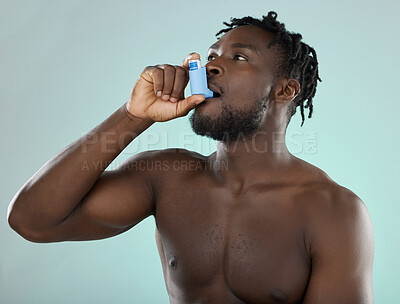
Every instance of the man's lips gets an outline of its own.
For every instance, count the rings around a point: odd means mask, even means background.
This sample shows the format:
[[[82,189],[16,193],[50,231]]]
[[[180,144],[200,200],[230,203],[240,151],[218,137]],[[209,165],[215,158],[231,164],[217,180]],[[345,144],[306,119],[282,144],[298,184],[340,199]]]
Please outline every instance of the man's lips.
[[[215,96],[215,95],[212,97],[205,98],[204,102],[202,103],[207,103],[207,101],[213,102],[214,101],[218,101],[222,99],[221,96]]]
[[[213,96],[208,98],[206,98],[206,100],[211,99],[216,99],[221,98],[221,94],[218,93],[213,91]]]
[[[208,83],[208,88],[214,93],[212,98],[214,98],[221,97],[222,93],[221,95],[221,89],[220,89],[212,83]]]
[[[214,92],[213,97],[214,98],[222,97],[221,96],[221,94],[216,92]]]

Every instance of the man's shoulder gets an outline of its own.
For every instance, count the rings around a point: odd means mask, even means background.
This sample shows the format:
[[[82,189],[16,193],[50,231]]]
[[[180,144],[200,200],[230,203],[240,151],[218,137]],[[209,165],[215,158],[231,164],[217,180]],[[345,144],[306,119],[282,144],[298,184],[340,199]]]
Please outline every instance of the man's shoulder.
[[[208,166],[208,157],[196,152],[180,148],[166,148],[168,149],[150,150],[137,153],[127,159],[124,163],[124,169],[128,168],[135,172],[138,171],[145,173],[149,177],[153,176],[153,178],[162,179],[176,177],[183,175],[181,174],[187,175],[187,173],[194,174],[198,173],[199,169],[203,169]]]
[[[355,210],[365,208],[364,203],[358,195],[348,188],[336,182],[323,170],[311,164],[304,161],[300,161],[305,171],[310,175],[310,181],[303,186],[300,196],[305,208],[310,212],[312,217],[317,215],[322,216],[332,216],[337,213],[340,217],[343,213],[347,214],[353,212]]]
[[[199,153],[185,149],[181,148],[165,148],[167,149],[148,150],[136,153],[128,158],[128,161],[145,160],[175,160],[186,159],[190,158],[193,159],[206,160],[208,156],[205,156]]]
[[[188,160],[207,161],[208,157],[196,152],[192,151],[182,148],[165,148],[167,149],[150,150],[141,152],[136,154],[132,156],[132,160],[138,159],[142,159],[158,161],[171,161]]]
[[[325,171],[318,167],[299,158],[296,158],[296,166],[298,169],[299,175],[305,176],[304,182],[304,186],[305,193],[310,194],[319,194],[331,197],[340,195],[357,196],[351,190],[341,185],[333,180]]]
[[[315,257],[317,253],[325,252],[334,245],[339,246],[344,243],[345,238],[357,240],[362,240],[359,242],[366,242],[365,238],[373,244],[373,234],[371,218],[367,208],[365,204],[358,195],[346,187],[339,184],[332,179],[322,170],[308,163],[303,165],[308,167],[310,174],[314,174],[317,178],[302,187],[297,196],[294,204],[297,208],[298,212],[303,218],[304,239],[309,256]]]
[[[318,177],[314,181],[305,186],[298,197],[300,203],[299,208],[304,216],[306,224],[305,230],[309,236],[329,234],[330,232],[338,227],[343,227],[344,231],[348,231],[356,227],[357,223],[363,223],[364,227],[371,227],[371,221],[369,213],[365,204],[358,195],[348,188],[339,184],[332,179],[322,170],[312,165],[308,164],[311,171]]]
[[[310,208],[314,212],[319,212],[327,214],[342,213],[347,213],[350,209],[363,207],[364,203],[360,197],[351,190],[339,184],[332,180],[323,179],[321,181],[310,184],[304,192],[303,196],[310,198],[307,202]]]

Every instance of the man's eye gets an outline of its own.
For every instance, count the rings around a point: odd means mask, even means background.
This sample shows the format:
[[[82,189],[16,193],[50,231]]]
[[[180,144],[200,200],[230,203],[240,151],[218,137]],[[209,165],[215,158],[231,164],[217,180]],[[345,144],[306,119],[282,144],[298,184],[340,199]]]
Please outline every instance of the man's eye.
[[[242,61],[247,61],[247,58],[244,57],[238,54],[237,55],[236,54],[234,58],[236,58],[240,57],[244,59],[245,60],[239,60]]]
[[[243,59],[239,59],[239,61],[247,61],[247,58],[244,57],[238,54],[237,53],[234,57],[234,59],[239,58],[239,57]],[[211,61],[211,58],[215,58],[213,57],[215,56],[211,55],[209,56],[208,56],[207,60],[210,61]]]

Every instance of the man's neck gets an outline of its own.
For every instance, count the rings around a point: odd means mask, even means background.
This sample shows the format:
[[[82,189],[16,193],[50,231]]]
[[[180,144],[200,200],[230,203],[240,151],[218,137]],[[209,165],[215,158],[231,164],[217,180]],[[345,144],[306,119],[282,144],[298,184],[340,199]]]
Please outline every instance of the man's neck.
[[[235,189],[242,189],[250,185],[258,183],[274,183],[279,181],[291,167],[295,157],[288,151],[285,141],[285,130],[281,131],[273,131],[259,130],[250,138],[239,137],[235,142],[218,142],[217,150],[209,159],[214,165],[216,175],[221,182],[229,184]]]

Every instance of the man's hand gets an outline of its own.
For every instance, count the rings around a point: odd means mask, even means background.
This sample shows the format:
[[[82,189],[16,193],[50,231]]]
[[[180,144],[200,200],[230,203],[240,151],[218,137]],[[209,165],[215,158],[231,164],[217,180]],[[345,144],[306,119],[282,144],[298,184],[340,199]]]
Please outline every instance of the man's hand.
[[[166,64],[146,67],[140,76],[132,91],[130,100],[127,104],[127,109],[131,115],[144,119],[161,122],[169,120],[187,115],[189,111],[196,107],[200,103],[206,99],[203,95],[192,95],[185,99],[184,90],[188,83],[189,79],[189,59],[200,59],[200,55],[196,53],[191,53],[183,61],[181,66],[175,66]]]

